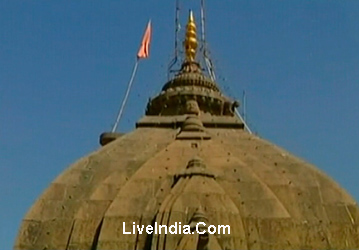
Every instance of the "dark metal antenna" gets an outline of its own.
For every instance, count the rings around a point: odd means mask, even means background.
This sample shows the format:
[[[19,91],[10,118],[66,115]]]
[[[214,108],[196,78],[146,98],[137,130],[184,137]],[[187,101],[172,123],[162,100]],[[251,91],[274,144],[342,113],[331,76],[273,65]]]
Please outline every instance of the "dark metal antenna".
[[[205,0],[201,0],[201,27],[202,37],[201,35],[202,42],[202,46],[201,48],[203,52],[203,55],[207,70],[208,73],[212,81],[216,81],[216,77],[213,64],[208,52],[205,34]],[[245,120],[242,116],[238,111],[239,110],[235,109],[235,112],[238,117],[243,123],[246,130],[251,134],[252,134],[252,132],[248,126]]]
[[[168,69],[167,75],[169,80],[170,74],[172,71],[173,73],[172,67],[177,63],[178,59],[178,53],[179,55],[178,46],[179,40],[178,36],[180,29],[181,29],[179,20],[180,16],[180,9],[179,0],[176,0],[175,20],[175,49],[174,57],[169,64]]]
[[[246,114],[246,93],[244,89],[243,91],[243,96],[242,100],[243,104],[243,117],[244,121],[246,121],[246,117],[247,119]]]
[[[205,34],[205,0],[201,0],[201,22],[202,44],[202,48],[204,60],[206,65],[207,71],[212,80],[214,81],[216,80],[216,76],[214,71],[214,67],[212,62],[208,54],[208,52]]]

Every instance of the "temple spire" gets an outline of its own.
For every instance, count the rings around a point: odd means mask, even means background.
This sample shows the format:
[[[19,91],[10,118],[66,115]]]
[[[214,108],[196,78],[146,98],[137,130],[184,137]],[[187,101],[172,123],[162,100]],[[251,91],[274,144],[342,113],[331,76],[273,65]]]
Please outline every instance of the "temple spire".
[[[186,61],[190,62],[194,62],[195,61],[198,44],[196,30],[196,24],[195,24],[193,12],[190,9],[189,16],[189,17],[186,29],[186,35],[184,43],[184,47],[186,56]]]

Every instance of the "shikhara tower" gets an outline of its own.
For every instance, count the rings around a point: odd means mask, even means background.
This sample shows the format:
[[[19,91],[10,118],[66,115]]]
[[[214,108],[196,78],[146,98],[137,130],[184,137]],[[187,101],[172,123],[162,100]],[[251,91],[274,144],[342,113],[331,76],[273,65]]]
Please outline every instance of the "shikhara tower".
[[[180,72],[164,85],[160,93],[149,101],[143,118],[138,121],[134,131],[117,137],[112,133],[102,135],[102,148],[79,160],[53,181],[32,207],[23,220],[15,245],[17,249],[170,249],[359,249],[359,209],[355,201],[337,184],[318,169],[280,148],[245,131],[244,125],[234,112],[237,103],[223,95],[215,82],[205,75],[197,61],[197,49],[196,26],[192,12],[188,20],[186,36],[184,40],[185,57]],[[173,235],[123,234],[122,226],[125,221],[131,231],[133,221],[138,225],[152,225],[156,223],[169,226],[177,222],[192,225],[200,221],[210,225],[231,225],[231,235]]]

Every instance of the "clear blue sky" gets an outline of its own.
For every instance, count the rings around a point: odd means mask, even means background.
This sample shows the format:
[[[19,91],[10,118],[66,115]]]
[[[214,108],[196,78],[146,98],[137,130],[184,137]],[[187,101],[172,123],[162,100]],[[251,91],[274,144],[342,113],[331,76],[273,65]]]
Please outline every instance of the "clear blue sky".
[[[101,1],[80,0],[76,1],[34,1],[0,0],[0,207],[0,249],[8,249],[12,247],[21,219],[34,201],[57,175],[77,159],[97,149],[99,134],[111,128],[120,105],[146,23],[150,17],[153,23],[153,36],[150,59],[141,62],[136,80],[120,128],[121,132],[134,129],[134,123],[143,115],[148,98],[158,92],[166,80],[166,69],[173,53],[174,15],[174,1],[163,0]],[[359,191],[357,187],[359,172],[359,0],[333,1],[328,0],[314,1],[273,1],[207,0],[208,41],[221,88],[231,97],[241,99],[242,91],[246,89],[248,105],[247,109],[249,125],[261,136],[281,146],[312,163],[338,181],[358,201]],[[198,1],[182,0],[182,28],[189,8],[193,8],[198,19]]]

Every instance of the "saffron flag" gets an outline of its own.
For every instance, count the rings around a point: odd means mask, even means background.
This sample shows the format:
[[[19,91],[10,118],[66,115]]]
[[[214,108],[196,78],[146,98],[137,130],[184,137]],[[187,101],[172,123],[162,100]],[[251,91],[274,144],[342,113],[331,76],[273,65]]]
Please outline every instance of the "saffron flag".
[[[146,30],[144,34],[140,49],[139,50],[137,56],[138,59],[146,58],[149,57],[149,49],[151,38],[151,34],[152,30],[151,25],[151,19],[148,23]]]

